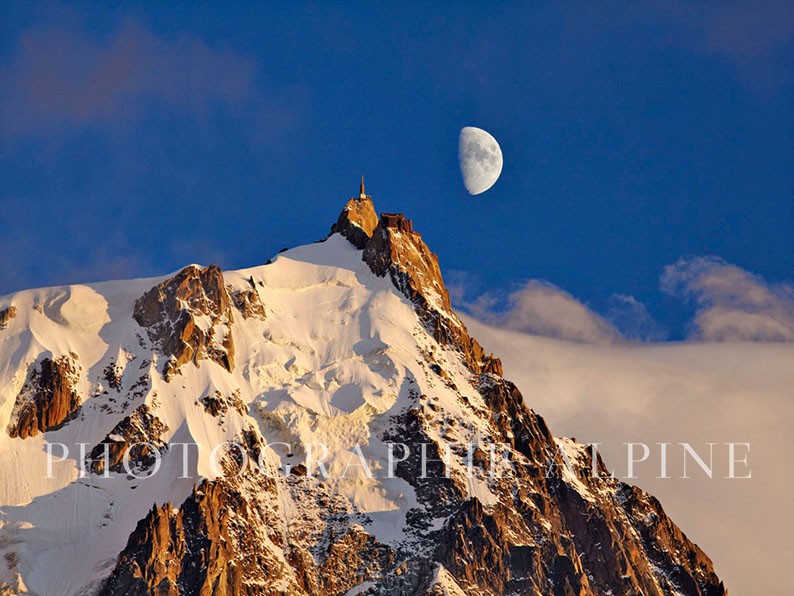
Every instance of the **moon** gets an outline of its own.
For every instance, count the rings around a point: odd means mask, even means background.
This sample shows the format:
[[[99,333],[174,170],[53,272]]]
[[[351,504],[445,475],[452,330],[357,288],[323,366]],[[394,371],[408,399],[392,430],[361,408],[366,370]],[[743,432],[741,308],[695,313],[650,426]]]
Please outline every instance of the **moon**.
[[[503,156],[499,145],[495,138],[484,130],[474,127],[465,127],[460,130],[459,143],[459,163],[465,187],[471,195],[477,195],[483,193],[493,186],[500,176],[503,165]]]

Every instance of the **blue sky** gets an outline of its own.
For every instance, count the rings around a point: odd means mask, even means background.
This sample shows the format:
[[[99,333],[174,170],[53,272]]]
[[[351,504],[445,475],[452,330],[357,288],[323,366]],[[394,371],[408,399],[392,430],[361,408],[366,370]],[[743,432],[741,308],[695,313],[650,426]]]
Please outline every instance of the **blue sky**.
[[[716,294],[701,266],[769,293],[764,308],[794,330],[791,284],[794,268],[794,9],[785,3],[496,3],[260,3],[229,8],[224,3],[97,3],[43,4],[7,2],[0,9],[0,295],[26,287],[162,274],[195,261],[233,268],[262,264],[281,248],[322,238],[364,173],[378,210],[406,212],[439,258],[459,302],[492,322],[537,329],[523,310],[528,300],[535,316],[550,295],[581,307],[620,335],[658,339],[710,335],[696,318],[709,308],[760,308],[752,295]],[[502,144],[505,162],[501,179],[485,194],[470,198],[463,186],[456,161],[458,130],[465,125],[485,128]]]

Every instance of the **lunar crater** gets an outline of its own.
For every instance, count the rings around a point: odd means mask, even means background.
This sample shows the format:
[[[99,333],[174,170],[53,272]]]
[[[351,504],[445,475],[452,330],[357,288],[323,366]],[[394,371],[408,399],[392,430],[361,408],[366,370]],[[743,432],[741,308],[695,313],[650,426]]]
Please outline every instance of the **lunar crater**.
[[[470,194],[475,195],[483,193],[493,186],[500,176],[503,165],[503,156],[499,145],[495,138],[484,130],[474,127],[465,127],[461,129],[459,140],[459,162],[465,187]]]

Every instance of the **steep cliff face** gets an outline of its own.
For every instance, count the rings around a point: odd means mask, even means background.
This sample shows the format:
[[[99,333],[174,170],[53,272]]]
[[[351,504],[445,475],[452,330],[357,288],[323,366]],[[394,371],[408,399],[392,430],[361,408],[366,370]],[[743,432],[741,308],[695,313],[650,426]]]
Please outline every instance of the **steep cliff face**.
[[[265,480],[249,485],[245,494],[232,481],[203,482],[177,510],[170,503],[154,508],[137,526],[120,556],[116,568],[99,593],[111,596],[158,594],[176,596],[183,594],[210,594],[221,596],[300,593],[300,589],[283,556],[285,537],[278,532],[278,526],[270,527],[275,487]]]
[[[189,266],[147,292],[136,301],[133,316],[141,326],[145,327],[150,340],[166,355],[171,357],[164,371],[167,378],[184,364],[191,361],[197,364],[203,359],[210,358],[231,372],[234,367],[234,347],[231,329],[233,318],[230,299],[220,268],[211,266],[202,269],[196,266]]]
[[[39,363],[31,366],[26,383],[17,397],[8,430],[10,436],[24,439],[42,433],[58,429],[78,415],[81,402],[77,389],[80,373],[80,368],[75,354],[69,354],[54,359],[46,358]]]
[[[392,549],[379,543],[359,525],[336,523],[327,529],[325,539],[310,551],[295,539],[308,529],[292,529],[284,524],[277,483],[258,471],[241,476],[203,482],[177,510],[170,503],[153,509],[137,526],[119,557],[116,567],[98,594],[111,596],[153,594],[273,595],[294,594],[342,594],[365,581],[378,578],[395,563]],[[333,512],[333,496],[320,497],[321,501]],[[291,484],[307,483],[308,479],[292,477]],[[309,526],[313,520],[305,518],[304,522]]]

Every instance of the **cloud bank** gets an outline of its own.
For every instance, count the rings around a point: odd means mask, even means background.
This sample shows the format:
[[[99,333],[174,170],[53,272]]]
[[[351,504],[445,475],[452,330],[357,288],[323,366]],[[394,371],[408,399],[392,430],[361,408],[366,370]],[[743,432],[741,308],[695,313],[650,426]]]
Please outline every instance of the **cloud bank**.
[[[660,281],[661,289],[670,295],[695,302],[697,310],[692,323],[692,338],[704,341],[755,341],[794,342],[794,286],[783,284],[768,284],[761,278],[723,260],[715,257],[697,257],[689,259],[682,259],[664,269]]]

